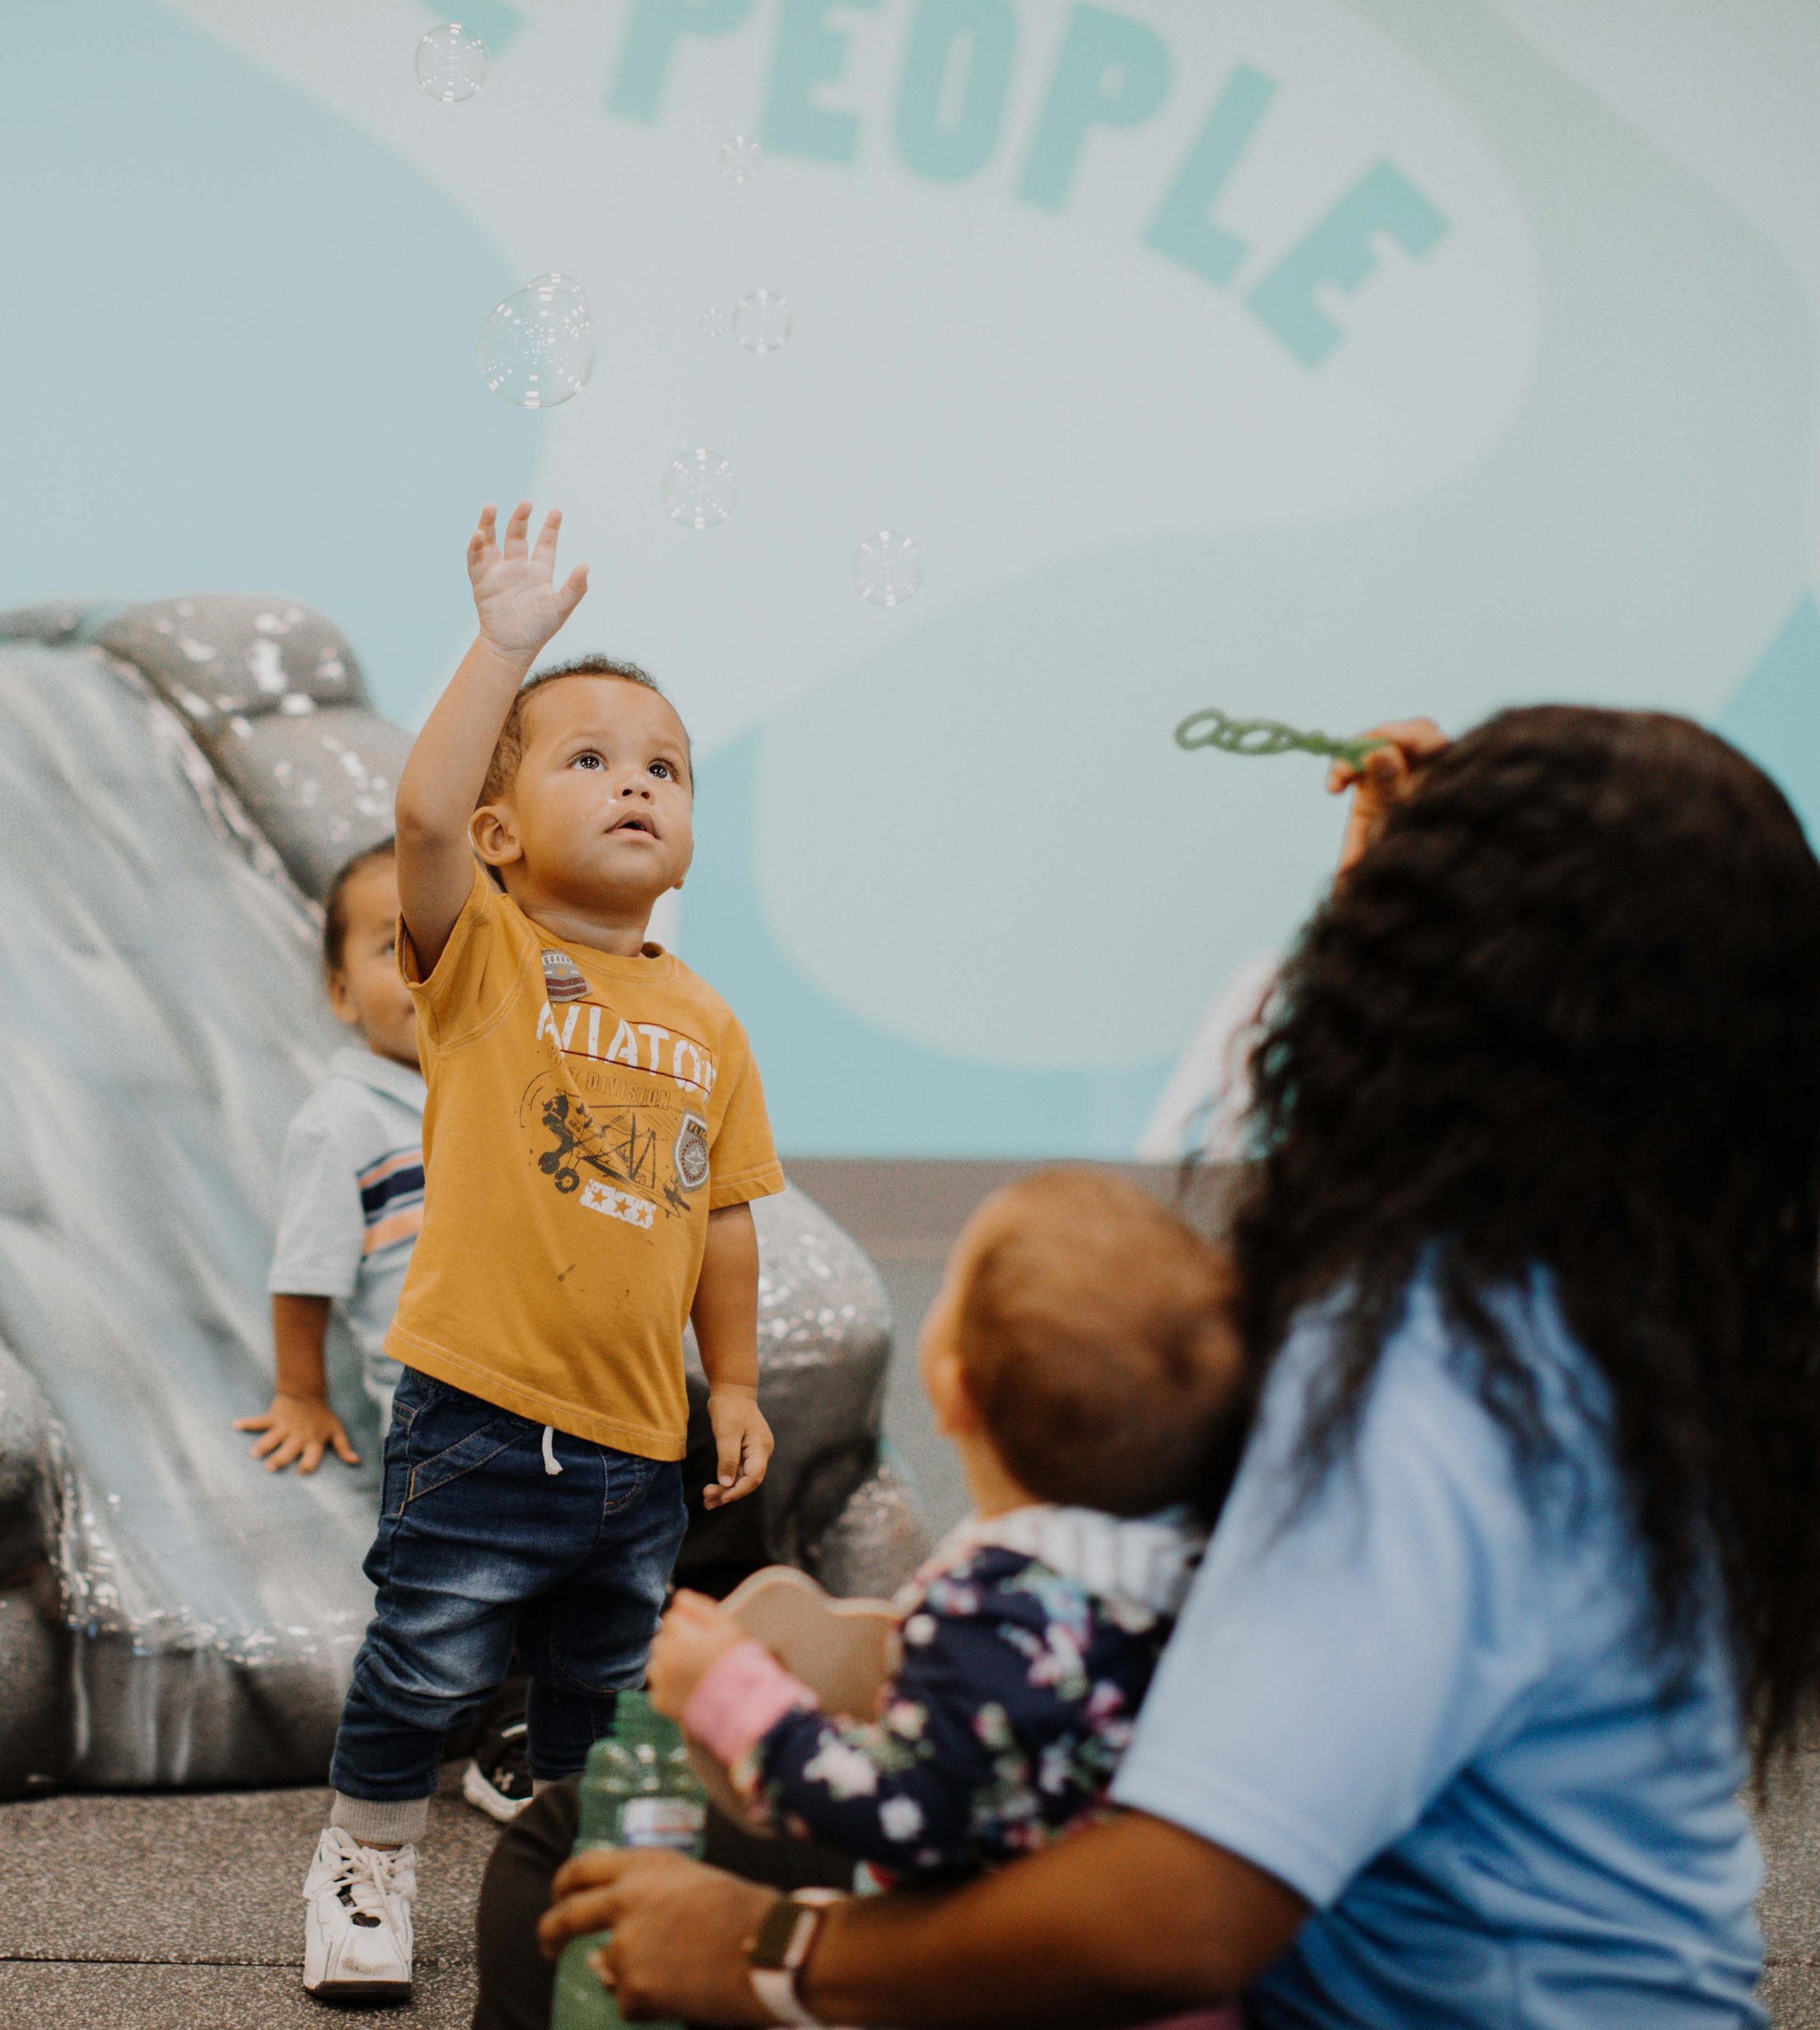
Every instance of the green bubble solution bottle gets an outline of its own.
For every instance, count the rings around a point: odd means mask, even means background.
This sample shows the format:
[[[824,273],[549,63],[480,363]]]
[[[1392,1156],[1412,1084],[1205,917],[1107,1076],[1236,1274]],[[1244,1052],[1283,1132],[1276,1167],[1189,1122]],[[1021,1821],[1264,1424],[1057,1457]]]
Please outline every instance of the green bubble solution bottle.
[[[604,1846],[667,1848],[698,1857],[703,1849],[707,1806],[678,1727],[652,1709],[644,1691],[619,1693],[612,1733],[592,1747],[580,1788],[580,1819],[574,1854]],[[615,2030],[624,2022],[611,1992],[587,1963],[609,1935],[599,1932],[577,1937],[566,1946],[558,1963],[553,2000],[552,2030]]]

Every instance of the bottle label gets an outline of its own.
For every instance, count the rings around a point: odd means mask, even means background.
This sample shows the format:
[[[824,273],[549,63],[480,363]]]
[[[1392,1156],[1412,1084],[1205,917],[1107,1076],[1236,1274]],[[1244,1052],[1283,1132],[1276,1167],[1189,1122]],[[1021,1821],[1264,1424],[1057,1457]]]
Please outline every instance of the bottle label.
[[[684,1798],[657,1795],[628,1798],[620,1809],[619,1844],[630,1848],[670,1848],[685,1852],[694,1852],[704,1834],[707,1810],[702,1803]]]

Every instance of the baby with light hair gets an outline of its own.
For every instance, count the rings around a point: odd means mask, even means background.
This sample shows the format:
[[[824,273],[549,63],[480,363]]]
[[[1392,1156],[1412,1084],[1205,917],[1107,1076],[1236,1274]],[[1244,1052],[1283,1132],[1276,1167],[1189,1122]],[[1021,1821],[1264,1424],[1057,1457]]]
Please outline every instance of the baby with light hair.
[[[679,1592],[654,1644],[649,1675],[653,1701],[726,1765],[755,1823],[849,1852],[883,1884],[950,1883],[992,1868],[1105,1813],[1108,1789],[1205,1541],[1185,1505],[1212,1480],[1243,1395],[1243,1355],[1230,1316],[1232,1281],[1226,1258],[1139,1189],[1106,1173],[1065,1167],[1037,1174],[989,1199],[960,1235],[921,1339],[921,1378],[941,1427],[960,1452],[975,1507],[896,1603],[902,1660],[875,1717],[836,1716],[715,1603]]]

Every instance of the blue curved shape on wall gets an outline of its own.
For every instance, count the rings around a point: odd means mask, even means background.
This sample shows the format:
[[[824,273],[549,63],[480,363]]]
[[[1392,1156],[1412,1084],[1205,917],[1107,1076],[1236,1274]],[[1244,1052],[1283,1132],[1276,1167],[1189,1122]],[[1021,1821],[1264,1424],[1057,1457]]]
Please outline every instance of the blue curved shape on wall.
[[[758,734],[754,731],[702,763],[698,776],[695,864],[686,894],[684,940],[688,961],[728,994],[750,1032],[780,1141],[794,1155],[1128,1158],[1169,1068],[1167,1061],[1113,1074],[1033,1070],[982,1063],[903,1041],[841,1007],[799,969],[772,932],[753,877],[753,785]],[[1820,607],[1805,598],[1714,723],[1777,779],[1816,841],[1820,839]]]
[[[1820,609],[1810,595],[1800,602],[1786,626],[1715,721],[1715,728],[1745,752],[1776,779],[1802,818],[1811,839],[1820,842]]]
[[[727,995],[750,1034],[780,1143],[788,1154],[882,1157],[1128,1157],[1170,1067],[1167,1060],[1109,1073],[1039,1070],[972,1060],[897,1038],[839,1005],[803,972],[773,934],[753,876],[753,796],[758,733],[753,731],[699,764],[695,806],[696,854],[684,902],[683,950],[689,963]],[[932,950],[928,963],[941,967],[943,954]]]

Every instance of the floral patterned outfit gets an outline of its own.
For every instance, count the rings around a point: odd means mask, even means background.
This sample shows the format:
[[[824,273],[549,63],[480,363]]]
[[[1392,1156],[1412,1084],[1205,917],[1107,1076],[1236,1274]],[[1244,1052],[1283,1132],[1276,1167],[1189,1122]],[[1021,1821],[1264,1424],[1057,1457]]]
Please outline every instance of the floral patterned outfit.
[[[809,1691],[755,1643],[741,1644],[705,1674],[691,1700],[684,1725],[726,1763],[756,1822],[818,1840],[867,1862],[888,1881],[928,1883],[971,1876],[1046,1844],[1067,1828],[1098,1814],[1201,1547],[1201,1534],[1174,1519],[1125,1521],[1082,1510],[1036,1506],[960,1526],[897,1601],[902,1660],[875,1721],[827,1715]]]

